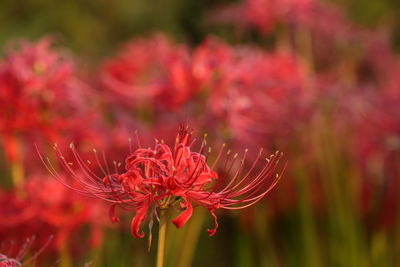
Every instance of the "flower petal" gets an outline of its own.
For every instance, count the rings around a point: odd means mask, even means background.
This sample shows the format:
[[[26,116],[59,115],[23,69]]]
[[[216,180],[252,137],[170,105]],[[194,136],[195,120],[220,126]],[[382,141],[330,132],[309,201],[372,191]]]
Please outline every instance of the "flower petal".
[[[149,205],[150,201],[149,199],[143,202],[143,203],[137,211],[135,215],[132,220],[131,225],[131,234],[137,238],[142,238],[144,237],[144,233],[142,230],[139,234],[139,231],[140,223],[146,218],[147,212]]]
[[[190,202],[186,197],[183,197],[183,198],[185,202],[186,209],[172,221],[175,225],[177,228],[181,228],[190,218],[192,216],[193,210],[192,204]]]
[[[114,204],[110,207],[109,212],[109,216],[112,223],[114,223],[119,222],[119,218],[115,216],[115,212],[116,204]]]
[[[209,236],[213,236],[215,233],[218,227],[217,217],[216,216],[214,212],[214,210],[209,210],[210,214],[213,216],[214,220],[214,228],[212,229],[207,229],[208,234]]]

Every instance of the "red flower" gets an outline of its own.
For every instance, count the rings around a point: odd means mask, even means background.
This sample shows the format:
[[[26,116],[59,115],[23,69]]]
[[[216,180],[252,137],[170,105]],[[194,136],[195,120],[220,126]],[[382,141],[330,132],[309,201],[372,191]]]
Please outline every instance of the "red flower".
[[[219,88],[224,87],[229,80],[229,74],[233,72],[235,68],[232,61],[234,56],[232,48],[222,41],[214,37],[209,37],[199,45],[192,53],[191,70],[195,86],[197,90],[206,89],[214,93],[214,91],[220,91]]]
[[[247,147],[257,146],[272,147],[283,139],[282,145],[287,144],[288,138],[302,129],[304,121],[308,118],[312,109],[312,95],[308,85],[311,80],[307,74],[307,69],[294,57],[284,51],[273,53],[268,53],[262,50],[246,46],[230,47],[230,56],[225,61],[229,64],[221,64],[218,69],[219,83],[211,84],[210,96],[207,100],[209,109],[218,120],[226,125],[236,140],[245,141]]]
[[[178,107],[186,101],[192,96],[192,86],[188,84],[191,80],[189,69],[190,58],[188,49],[183,45],[173,45],[164,35],[157,35],[148,39],[136,39],[129,42],[123,46],[121,51],[117,56],[106,61],[102,68],[100,76],[100,83],[105,88],[112,98],[120,103],[132,106],[140,106],[145,101],[149,101],[165,108],[173,108]]]
[[[11,161],[21,160],[18,156],[18,143],[15,139],[19,134],[44,136],[48,139],[54,140],[60,131],[72,128],[68,127],[74,120],[72,115],[83,109],[87,104],[83,97],[86,87],[74,75],[74,66],[73,61],[63,54],[52,48],[52,42],[50,38],[44,38],[35,43],[24,41],[18,42],[16,48],[5,51],[5,57],[0,63],[0,135],[3,139],[7,157]]]
[[[76,195],[71,196],[70,191],[54,179],[47,177],[49,175],[41,175],[37,174],[28,177],[21,187],[22,196],[18,196],[15,190],[8,192],[0,192],[0,231],[0,238],[31,235],[34,233],[43,236],[54,234],[55,238],[54,245],[58,247],[67,245],[71,237],[71,233],[75,232],[83,226],[89,226],[91,231],[90,241],[92,246],[97,246],[102,240],[102,233],[100,229],[107,224],[106,220],[99,220],[98,212],[103,209],[101,201],[90,201],[86,198]],[[35,243],[43,243],[43,240],[41,240]]]
[[[1,247],[0,254],[0,267],[19,267],[26,266],[36,260],[36,259],[45,249],[50,243],[53,237],[50,237],[40,250],[33,254],[28,259],[27,256],[35,240],[35,236],[31,238],[27,238],[25,243],[19,248],[18,248],[13,244],[6,248],[6,244],[1,244],[0,249]]]
[[[297,22],[307,16],[312,16],[311,12],[316,5],[316,0],[244,0],[218,9],[212,17],[212,21],[223,23],[232,23],[241,30],[245,29],[246,27],[250,27],[254,28],[263,34],[270,34],[275,29],[278,22],[288,22],[290,23]]]
[[[146,218],[149,210],[156,212],[156,208],[165,209],[178,204],[184,211],[172,221],[180,229],[191,217],[193,210],[193,204],[205,207],[213,216],[216,226],[208,232],[210,236],[214,234],[218,225],[214,211],[219,208],[228,209],[241,209],[254,204],[263,198],[276,184],[281,176],[274,173],[282,154],[277,152],[266,159],[266,164],[254,175],[254,169],[261,157],[261,150],[256,160],[248,171],[243,171],[247,150],[240,161],[237,154],[233,155],[228,150],[227,157],[223,161],[224,173],[231,176],[230,180],[223,186],[224,176],[221,171],[219,175],[211,169],[222,161],[223,145],[211,168],[207,163],[207,156],[202,153],[207,150],[205,138],[201,144],[198,152],[193,151],[194,141],[191,143],[191,134],[186,127],[181,127],[176,138],[175,144],[172,148],[162,142],[156,142],[155,148],[138,148],[125,160],[125,171],[119,172],[119,163],[114,163],[115,171],[110,173],[108,166],[100,163],[98,156],[97,161],[103,171],[103,176],[97,176],[89,166],[76,151],[72,144],[71,147],[77,163],[84,175],[80,175],[66,160],[58,148],[56,149],[62,162],[79,186],[74,188],[56,174],[51,164],[46,164],[50,171],[63,183],[82,194],[103,199],[113,203],[110,209],[110,216],[113,221],[119,221],[115,216],[115,208],[117,204],[136,212],[131,224],[131,232],[135,237],[142,238],[145,234],[139,230],[139,226]]]

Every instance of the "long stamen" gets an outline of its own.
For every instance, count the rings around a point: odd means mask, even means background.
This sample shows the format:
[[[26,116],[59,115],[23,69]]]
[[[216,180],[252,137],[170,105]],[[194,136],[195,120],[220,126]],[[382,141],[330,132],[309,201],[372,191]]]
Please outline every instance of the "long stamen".
[[[280,178],[284,170],[284,168],[281,174],[276,174],[274,181],[267,187],[267,191],[263,188],[266,187],[262,184],[265,182],[272,176],[272,172],[276,167],[279,161],[279,157],[275,157],[277,159],[274,164],[268,164],[260,173],[256,178],[256,182],[250,183],[241,189],[236,190],[227,196],[223,202],[225,203],[224,208],[229,208],[228,206],[245,202],[251,202],[246,205],[238,207],[234,207],[235,209],[239,208],[243,208],[253,204],[258,201],[262,198],[276,185]],[[242,196],[241,199],[233,200],[232,197]],[[260,195],[256,195],[256,194],[261,191]]]
[[[141,148],[142,147],[140,141],[139,135],[138,134],[138,130],[135,130],[134,134],[135,134],[136,139],[138,148]]]
[[[211,167],[211,169],[215,169],[215,168],[219,161],[222,155],[224,149],[226,145],[225,143],[223,144],[222,144],[216,159],[215,160]]]

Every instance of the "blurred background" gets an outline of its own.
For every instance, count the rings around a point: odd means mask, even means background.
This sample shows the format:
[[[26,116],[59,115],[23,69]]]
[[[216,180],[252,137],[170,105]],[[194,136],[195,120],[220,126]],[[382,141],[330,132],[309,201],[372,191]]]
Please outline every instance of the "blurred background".
[[[155,0],[151,1],[107,0],[58,1],[44,0],[2,0],[0,4],[0,145],[0,253],[30,266],[100,266],[151,266],[156,260],[157,222],[153,228],[153,248],[148,252],[149,221],[141,224],[147,236],[140,240],[131,236],[129,227],[133,213],[117,209],[121,222],[112,224],[109,219],[109,204],[75,194],[53,178],[41,160],[37,151],[49,157],[53,167],[61,176],[67,175],[52,148],[56,142],[67,159],[72,156],[68,146],[71,141],[93,163],[92,147],[107,154],[106,162],[123,162],[129,154],[129,138],[135,138],[136,129],[143,144],[152,145],[153,138],[164,139],[172,145],[180,122],[188,122],[198,137],[207,131],[209,144],[217,150],[223,142],[241,154],[246,147],[251,151],[245,165],[251,166],[261,146],[271,154],[278,149],[284,152],[288,165],[280,184],[257,205],[238,211],[217,211],[219,230],[210,238],[205,230],[213,227],[213,219],[206,210],[196,208],[193,216],[181,230],[168,223],[166,266],[396,266],[400,259],[400,59],[400,2],[395,0],[269,0],[213,1]],[[26,239],[33,236],[35,240],[26,247]]]
[[[179,0],[158,0],[154,2],[121,0],[111,2],[103,0],[95,1],[90,0],[57,2],[45,0],[27,0],[23,1],[3,0],[1,6],[1,14],[2,29],[0,37],[2,43],[16,37],[37,38],[50,33],[63,36],[63,44],[77,53],[96,58],[103,56],[112,51],[122,42],[126,41],[135,36],[146,34],[156,31],[162,31],[175,40],[184,41],[191,45],[197,44],[210,34],[216,34],[230,40],[234,39],[231,32],[220,25],[207,23],[213,10],[239,2],[228,0],[183,1]],[[389,30],[397,47],[399,46],[400,35],[399,2],[394,0],[374,0],[366,2],[359,0],[322,1],[331,3],[340,8],[348,19],[360,26],[375,29],[379,28]]]

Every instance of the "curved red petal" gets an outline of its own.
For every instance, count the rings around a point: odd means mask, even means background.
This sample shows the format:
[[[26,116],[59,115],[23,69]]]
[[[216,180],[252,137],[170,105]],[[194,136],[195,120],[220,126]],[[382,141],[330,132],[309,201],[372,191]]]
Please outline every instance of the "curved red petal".
[[[132,220],[131,225],[131,234],[137,238],[142,238],[144,237],[144,233],[142,230],[139,234],[140,229],[139,231],[140,224],[146,217],[148,208],[150,201],[148,200],[147,199],[137,211],[135,215]]]
[[[218,227],[217,217],[216,216],[213,210],[209,210],[211,215],[213,216],[214,220],[214,228],[212,229],[207,229],[208,234],[209,236],[213,236],[215,234]]]
[[[177,228],[181,228],[190,218],[192,216],[193,210],[192,204],[190,202],[187,198],[184,198],[186,207],[186,209],[172,221],[173,223]]]
[[[109,216],[112,223],[114,223],[119,222],[119,218],[118,217],[117,218],[115,214],[116,204],[114,204],[110,207],[109,212]]]

